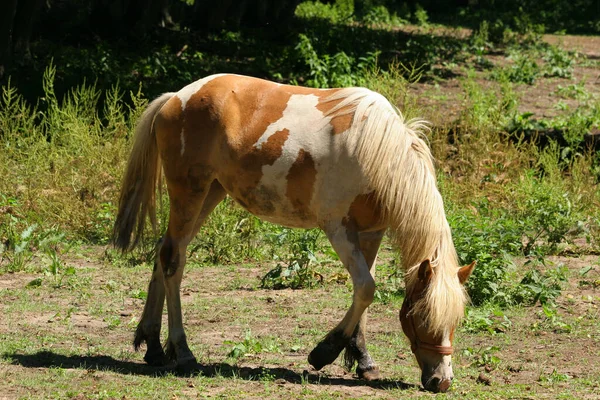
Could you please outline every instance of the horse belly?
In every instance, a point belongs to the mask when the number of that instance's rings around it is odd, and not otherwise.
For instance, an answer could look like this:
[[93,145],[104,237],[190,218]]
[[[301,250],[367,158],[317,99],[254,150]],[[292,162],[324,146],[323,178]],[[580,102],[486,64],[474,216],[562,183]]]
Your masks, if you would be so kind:
[[315,213],[308,207],[295,207],[286,197],[285,191],[275,185],[269,185],[259,184],[255,186],[249,186],[247,181],[241,182],[231,181],[223,185],[228,193],[238,204],[251,213],[263,220],[280,225],[296,228],[312,228],[318,226],[318,222]]

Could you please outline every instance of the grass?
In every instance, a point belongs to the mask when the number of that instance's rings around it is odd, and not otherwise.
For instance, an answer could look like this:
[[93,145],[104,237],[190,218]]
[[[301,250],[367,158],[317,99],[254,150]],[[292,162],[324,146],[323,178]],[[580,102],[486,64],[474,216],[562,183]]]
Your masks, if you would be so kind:
[[[176,61],[168,48],[147,54],[161,62],[147,62],[125,54],[123,65],[139,67],[146,80],[142,88],[125,79],[119,87],[112,78],[102,82],[80,81],[65,89],[67,69],[59,53],[40,81],[43,93],[32,103],[10,82],[0,90],[0,304],[0,376],[9,397],[26,398],[203,397],[289,397],[301,392],[306,398],[364,397],[419,397],[418,372],[396,318],[405,294],[397,256],[385,241],[378,264],[376,297],[371,309],[369,343],[388,380],[369,386],[350,378],[337,363],[323,373],[307,372],[306,355],[320,338],[341,319],[349,303],[351,285],[322,232],[286,229],[256,219],[229,200],[220,204],[190,246],[182,299],[190,344],[204,367],[193,376],[178,376],[141,365],[141,355],[131,352],[129,342],[144,302],[153,259],[154,238],[150,234],[139,251],[125,256],[107,247],[114,219],[117,191],[131,143],[131,131],[144,106],[172,71],[177,77],[167,90],[192,80],[191,70],[210,71],[222,68],[222,55],[235,48],[237,56],[252,48],[256,62],[245,65],[238,60],[233,69],[259,71],[262,76],[315,87],[365,85],[387,96],[408,118],[441,113],[427,139],[438,162],[438,180],[461,263],[479,262],[468,288],[473,304],[456,336],[461,349],[454,359],[457,382],[447,398],[503,398],[536,395],[560,398],[575,393],[583,397],[597,393],[599,376],[564,358],[573,342],[586,349],[596,348],[598,262],[588,255],[598,253],[600,160],[585,135],[600,125],[599,96],[585,78],[577,78],[577,67],[591,65],[584,57],[543,43],[534,25],[515,31],[493,22],[481,23],[469,38],[436,32],[435,18],[421,8],[409,13],[378,8],[354,14],[340,1],[330,5],[306,1],[297,12],[304,23],[290,45],[262,46],[247,32],[222,32],[205,39],[222,45],[222,54],[203,54],[192,43],[182,59]],[[553,83],[553,117],[542,117],[525,108],[524,88]],[[456,103],[455,119],[446,118],[446,110],[423,106],[428,95],[417,96],[426,84],[435,88],[435,101]],[[81,70],[99,74],[95,55],[87,53],[89,64]],[[102,46],[94,50],[105,55],[105,63],[114,63],[113,50]],[[401,30],[408,20],[420,24],[412,35]],[[491,378],[491,388],[478,378],[481,373]],[[541,345],[553,356],[532,350]],[[559,136],[539,136],[546,132],[559,132]],[[457,92],[447,91],[450,80]]]

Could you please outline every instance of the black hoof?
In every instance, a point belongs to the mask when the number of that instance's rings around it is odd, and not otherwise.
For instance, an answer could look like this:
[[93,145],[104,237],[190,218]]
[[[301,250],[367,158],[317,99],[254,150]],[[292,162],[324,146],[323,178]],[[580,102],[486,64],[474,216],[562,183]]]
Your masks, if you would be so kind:
[[144,360],[148,365],[156,367],[165,366],[169,364],[170,360],[166,357],[165,353],[161,350],[160,352],[150,353],[148,351],[144,357]]
[[176,367],[175,368],[177,374],[180,375],[188,375],[192,374],[197,371],[198,371],[199,367],[199,365],[195,357],[193,357],[193,358],[181,361],[178,362]]
[[308,357],[308,362],[318,371],[326,365],[333,363],[342,351],[347,345],[350,340],[349,336],[345,338],[341,332],[329,335],[312,350]]

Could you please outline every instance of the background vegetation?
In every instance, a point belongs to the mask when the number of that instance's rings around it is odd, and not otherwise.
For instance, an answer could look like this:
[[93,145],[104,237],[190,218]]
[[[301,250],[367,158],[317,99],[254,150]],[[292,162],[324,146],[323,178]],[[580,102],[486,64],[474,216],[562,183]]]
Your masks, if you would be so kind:
[[[543,40],[543,32],[599,34],[600,6],[594,0],[545,1],[405,2],[388,0],[280,1],[204,2],[154,1],[145,9],[134,1],[99,1],[73,2],[67,0],[28,5],[31,14],[14,11],[15,27],[0,50],[0,239],[0,276],[13,273],[35,274],[30,287],[76,287],[79,273],[67,260],[85,247],[108,265],[130,270],[152,263],[153,238],[136,254],[125,256],[115,253],[109,245],[119,183],[128,156],[133,125],[150,98],[214,72],[242,73],[288,83],[320,87],[362,85],[383,93],[409,117],[423,115],[435,122],[428,139],[438,163],[438,177],[461,263],[479,261],[468,288],[473,303],[462,331],[492,335],[508,330],[510,309],[542,304],[544,326],[568,332],[573,328],[557,314],[556,302],[571,275],[568,269],[549,260],[558,255],[579,256],[598,253],[600,156],[596,153],[600,111],[599,95],[579,71],[598,71],[598,59]],[[220,205],[190,247],[190,268],[262,262],[269,267],[252,284],[257,288],[320,288],[346,281],[324,236],[318,231],[299,231],[267,224],[246,213],[229,200]],[[376,299],[378,303],[399,306],[404,294],[397,259],[385,244]],[[242,341],[224,343],[232,360],[273,348],[247,333]],[[521,92],[552,84],[553,104],[545,104],[551,115],[540,115],[539,106],[532,111]],[[467,357],[481,368],[498,365],[493,349],[471,350]],[[597,288],[598,281],[589,278],[598,266],[580,271],[582,284]],[[19,33],[18,17],[30,21],[31,32]],[[30,3],[15,1],[19,8]],[[139,290],[131,296],[144,298]]]

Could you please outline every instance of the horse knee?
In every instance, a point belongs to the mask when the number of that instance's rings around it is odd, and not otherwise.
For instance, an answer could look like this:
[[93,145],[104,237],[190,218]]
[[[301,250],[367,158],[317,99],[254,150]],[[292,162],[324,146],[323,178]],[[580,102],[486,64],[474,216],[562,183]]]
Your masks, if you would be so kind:
[[371,304],[374,298],[376,287],[374,279],[369,275],[369,277],[355,284],[355,294],[358,299],[363,303],[367,305],[367,306]]

